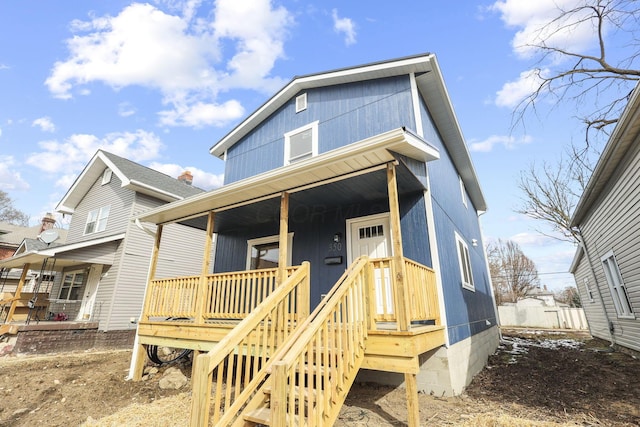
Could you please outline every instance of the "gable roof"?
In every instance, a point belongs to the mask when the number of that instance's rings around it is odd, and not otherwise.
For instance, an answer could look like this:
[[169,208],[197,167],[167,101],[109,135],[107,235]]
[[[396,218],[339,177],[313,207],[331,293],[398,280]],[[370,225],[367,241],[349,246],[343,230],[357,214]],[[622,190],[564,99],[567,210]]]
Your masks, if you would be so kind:
[[167,175],[124,158],[99,149],[75,181],[55,209],[63,213],[72,214],[77,206],[90,188],[103,173],[106,167],[121,180],[121,187],[130,189],[169,202],[183,199],[192,195],[201,193],[205,190],[187,184]]
[[625,161],[629,148],[640,143],[640,86],[636,86],[630,97],[628,103],[599,159],[586,187],[575,209],[571,222],[572,227],[579,225],[604,191],[607,184],[620,165]]
[[435,54],[424,54],[319,73],[295,77],[285,86],[214,145],[210,148],[210,153],[223,159],[227,149],[239,141],[302,90],[415,73],[418,89],[430,112],[446,147],[462,179],[474,205],[480,211],[486,211],[486,203],[460,127],[456,117],[436,59]]
[[[0,245],[12,245],[17,247],[26,239],[36,239],[41,233],[42,224],[38,224],[34,226],[28,227],[2,222],[0,222]],[[60,228],[54,228],[59,233],[60,241],[64,242],[66,240],[67,230]]]

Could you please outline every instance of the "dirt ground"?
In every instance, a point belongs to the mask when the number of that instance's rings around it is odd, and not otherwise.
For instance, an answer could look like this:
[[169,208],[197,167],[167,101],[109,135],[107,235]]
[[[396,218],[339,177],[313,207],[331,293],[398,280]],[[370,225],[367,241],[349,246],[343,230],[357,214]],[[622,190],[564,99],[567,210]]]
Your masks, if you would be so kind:
[[[640,388],[638,384],[640,360],[623,353],[612,351],[605,341],[557,333],[521,332],[505,331],[503,342],[498,351],[490,358],[488,366],[473,381],[462,396],[449,398],[420,394],[421,426],[640,426]],[[0,356],[0,426],[178,426],[187,425],[190,383],[179,390],[161,390],[157,384],[165,368],[144,382],[125,381],[130,358],[130,351],[87,352],[46,356]],[[406,426],[406,401],[404,391],[368,384],[357,384],[351,391],[335,426]],[[188,360],[178,366],[188,377],[190,364]]]

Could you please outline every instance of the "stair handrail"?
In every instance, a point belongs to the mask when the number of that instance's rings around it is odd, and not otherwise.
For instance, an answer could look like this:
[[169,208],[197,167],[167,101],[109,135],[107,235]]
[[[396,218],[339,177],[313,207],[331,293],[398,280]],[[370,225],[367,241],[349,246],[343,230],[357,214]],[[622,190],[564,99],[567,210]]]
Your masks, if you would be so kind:
[[[278,347],[305,324],[309,314],[309,301],[308,297],[310,288],[309,278],[310,266],[309,262],[303,262],[301,266],[262,302],[211,350],[194,358],[192,373],[193,388],[190,425],[194,427],[208,426],[213,372],[218,369],[217,384],[221,386],[226,361],[226,371],[232,369],[233,362],[230,358],[246,339],[246,355],[250,355],[249,346],[261,347],[262,366],[258,369],[250,365],[248,357],[244,368],[254,368],[251,380],[242,382],[238,371],[228,380],[224,392],[225,410],[221,418],[222,387],[216,387],[215,397],[214,422],[224,424],[222,417],[226,419],[233,415],[256,391],[266,376],[265,371],[270,364],[269,349],[272,356],[276,354]],[[268,337],[264,335],[258,337],[259,341],[253,341],[250,335],[260,329],[261,325],[272,334]],[[298,319],[292,323],[291,314],[292,302],[291,298],[295,298],[298,304]],[[280,330],[277,322],[289,323],[290,329],[284,327]],[[231,388],[235,388],[233,396]],[[305,289],[299,290],[302,285]]]
[[[365,341],[368,334],[368,283],[371,279],[371,267],[368,257],[364,256],[357,259],[334,286],[321,305],[309,318],[307,324],[294,339],[290,339],[272,360],[271,425],[281,426],[310,425],[332,425],[336,418],[364,358]],[[320,393],[311,385],[315,382],[322,382],[331,388]],[[297,415],[291,412],[296,408],[300,411]],[[302,420],[313,416],[314,420],[306,421]],[[309,356],[314,365],[309,367]]]

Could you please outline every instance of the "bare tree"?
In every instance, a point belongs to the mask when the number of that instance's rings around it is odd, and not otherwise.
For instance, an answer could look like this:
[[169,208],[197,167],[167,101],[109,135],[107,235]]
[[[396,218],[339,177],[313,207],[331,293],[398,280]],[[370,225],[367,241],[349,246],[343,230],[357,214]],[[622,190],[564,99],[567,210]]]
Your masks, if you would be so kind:
[[[522,119],[525,112],[530,109],[536,110],[536,104],[544,98],[552,97],[555,102],[574,101],[578,110],[583,110],[582,105],[594,106],[581,118],[587,127],[587,144],[589,130],[602,130],[616,122],[625,105],[629,94],[640,78],[640,24],[640,6],[636,0],[583,0],[574,3],[574,7],[565,9],[558,5],[556,17],[538,28],[529,38],[530,42],[518,47],[537,54],[536,66],[531,72],[537,79],[537,85],[530,95],[523,99],[516,110],[516,117]],[[597,45],[590,50],[593,54],[562,46],[558,40],[565,40],[567,35],[575,32],[579,28],[589,27],[593,30]],[[620,57],[614,57],[613,47],[621,48],[625,53]],[[611,46],[614,38],[623,46]]]
[[[547,224],[549,232],[538,229],[542,234],[563,240],[577,242],[579,235],[570,226],[570,220],[579,198],[587,183],[602,148],[601,143],[595,143],[591,135],[592,131],[602,131],[601,135],[606,136],[609,126],[616,123],[627,102],[628,97],[640,78],[640,2],[633,0],[580,0],[573,3],[574,7],[564,9],[558,5],[556,16],[538,28],[530,38],[531,42],[518,47],[537,54],[537,62],[532,74],[537,77],[536,86],[530,95],[521,101],[514,113],[516,121],[523,121],[526,110],[535,110],[540,101],[551,98],[557,106],[566,101],[575,103],[577,114],[584,114],[580,118],[585,125],[585,137],[583,145],[572,144],[556,164],[544,163],[540,165],[533,164],[520,175],[519,187],[523,194],[523,204],[515,210]],[[592,28],[596,41],[591,54],[565,47],[558,41],[567,38],[561,36],[574,32],[578,28]],[[618,41],[617,52],[612,48],[612,40]]]
[[13,224],[19,225],[28,226],[29,220],[29,216],[25,213],[16,209],[13,205],[13,201],[6,192],[0,190],[0,221],[7,222]]
[[537,287],[539,283],[537,270],[533,261],[524,254],[518,244],[510,240],[504,241],[500,239],[497,242],[487,244],[487,254],[492,282],[494,287],[494,293],[496,297],[496,303],[499,305],[505,302],[516,302],[520,299],[526,296],[529,291]]
[[567,304],[571,307],[578,308],[582,306],[579,294],[577,288],[574,286],[567,286],[562,290],[556,293],[555,297],[559,302]]

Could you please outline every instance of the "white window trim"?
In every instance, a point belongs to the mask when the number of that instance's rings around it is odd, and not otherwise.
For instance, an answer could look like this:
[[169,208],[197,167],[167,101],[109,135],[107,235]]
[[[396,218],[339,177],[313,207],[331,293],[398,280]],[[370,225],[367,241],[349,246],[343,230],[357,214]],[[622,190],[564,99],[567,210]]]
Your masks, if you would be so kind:
[[[271,243],[279,243],[279,235],[272,235],[274,236],[269,236],[247,240],[247,245],[246,268],[248,271],[251,267],[251,250],[253,246]],[[287,238],[287,244],[288,248],[287,255],[287,266],[292,266],[292,245],[294,233],[288,233]]]
[[[617,260],[613,251],[610,251],[601,257],[601,262],[607,284],[608,284],[611,295],[618,318],[635,319],[635,314],[628,298],[628,294]],[[613,283],[614,279],[611,275],[612,272],[605,266],[605,262],[615,268],[617,287],[623,291],[627,297],[623,300],[621,299],[615,283]]]
[[459,180],[460,189],[461,193],[462,202],[466,209],[468,207],[466,192],[466,188],[463,180],[461,176],[458,176]]
[[295,101],[295,105],[296,113],[298,113],[307,109],[307,94],[306,92],[296,97]]
[[112,175],[112,170],[108,168],[106,168],[103,173],[102,178],[101,185],[105,185],[109,183],[111,181]]
[[[95,234],[106,230],[110,213],[110,205],[106,205],[98,209],[94,209],[88,212],[86,221],[83,235]],[[96,218],[95,220],[96,226],[93,231],[87,233],[87,226],[91,223],[90,219],[93,212],[96,212]],[[98,230],[98,226],[101,218],[105,220],[104,221],[104,228]],[[106,210],[106,217],[102,218],[103,210]]]
[[[84,274],[82,282],[78,288],[79,289],[83,289],[86,285],[87,275],[85,270],[81,269],[79,270],[75,270],[65,271],[63,275],[62,274],[62,279],[60,283],[60,287],[58,293],[58,300],[63,301],[80,301],[83,299],[76,300],[72,300],[68,299],[69,294],[74,286],[73,285],[75,277],[79,274]],[[64,286],[65,279],[67,275],[73,275],[72,280],[70,286],[66,291],[67,293],[66,298],[62,298],[62,293]],[[79,296],[82,297],[82,295]]]
[[[464,239],[456,232],[454,232],[455,236],[456,245],[456,249],[458,257],[460,273],[460,277],[461,283],[463,288],[475,292],[475,287],[473,279],[473,274],[468,246]],[[460,245],[462,245],[464,249],[465,253],[460,253]],[[465,270],[469,278],[470,282],[465,280]]]
[[318,127],[319,121],[315,121],[308,124],[288,132],[284,134],[284,164],[287,165],[291,164],[290,157],[290,137],[307,130],[310,129],[312,130],[312,150],[311,157],[314,157],[318,155]]

